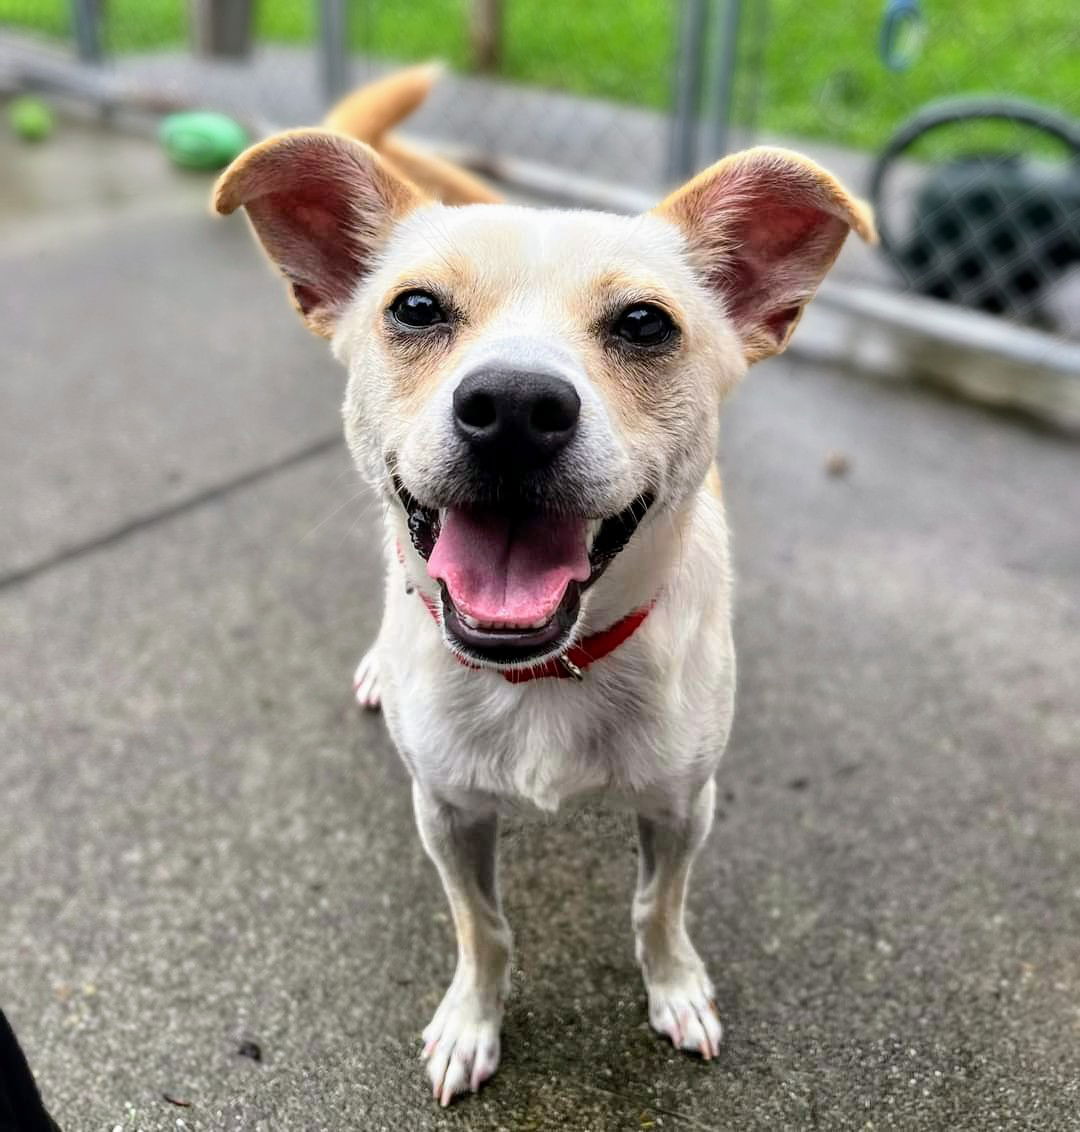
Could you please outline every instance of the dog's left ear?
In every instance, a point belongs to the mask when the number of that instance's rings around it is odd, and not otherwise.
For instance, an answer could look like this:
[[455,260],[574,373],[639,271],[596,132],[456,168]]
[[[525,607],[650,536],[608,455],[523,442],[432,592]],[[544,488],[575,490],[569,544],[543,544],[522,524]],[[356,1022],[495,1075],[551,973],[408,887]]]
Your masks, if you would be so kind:
[[877,240],[869,207],[852,197],[834,177],[805,157],[784,149],[761,147],[723,158],[665,199],[653,212],[677,225],[686,237],[695,266],[710,289],[718,294],[741,339],[748,363],[783,351],[804,308],[835,259],[850,229],[871,243]]
[[225,170],[214,189],[213,208],[226,215],[243,206],[263,247],[287,280],[294,303],[309,327],[322,336],[332,335],[336,321],[362,279],[371,269],[395,222],[426,200],[413,186],[391,171],[369,146],[339,134],[318,130],[298,130],[279,134],[247,150]]

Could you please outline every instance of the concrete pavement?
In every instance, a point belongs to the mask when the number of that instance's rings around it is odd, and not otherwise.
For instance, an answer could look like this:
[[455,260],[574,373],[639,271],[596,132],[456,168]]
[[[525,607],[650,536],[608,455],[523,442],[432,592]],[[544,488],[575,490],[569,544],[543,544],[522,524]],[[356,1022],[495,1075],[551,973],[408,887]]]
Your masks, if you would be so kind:
[[[719,779],[719,821],[698,868],[690,909],[696,938],[716,980],[728,1041],[715,1065],[679,1056],[649,1032],[628,928],[635,848],[627,819],[583,812],[503,834],[504,884],[518,949],[500,1073],[482,1093],[442,1114],[433,1105],[417,1058],[419,1034],[452,971],[452,936],[438,882],[412,831],[407,782],[379,722],[350,707],[350,669],[379,618],[373,514],[334,438],[341,379],[321,344],[303,336],[240,224],[216,223],[193,210],[188,186],[162,189],[149,215],[138,196],[71,229],[22,225],[3,258],[0,322],[3,571],[0,599],[0,996],[66,1132],[105,1129],[729,1129],[1073,1129],[1080,1125],[1080,541],[1080,451],[1074,443],[923,391],[780,361],[758,368],[728,409],[722,455],[739,575],[740,692],[736,730]],[[851,461],[846,476],[824,471],[833,448]],[[237,1052],[256,1041],[260,1062]]]

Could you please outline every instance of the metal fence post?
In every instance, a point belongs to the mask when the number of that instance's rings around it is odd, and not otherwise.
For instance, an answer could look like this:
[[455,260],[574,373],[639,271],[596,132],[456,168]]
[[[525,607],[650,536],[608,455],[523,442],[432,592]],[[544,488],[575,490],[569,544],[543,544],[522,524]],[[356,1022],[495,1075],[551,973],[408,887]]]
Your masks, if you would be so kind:
[[738,57],[738,46],[742,0],[722,0],[714,41],[715,64],[713,78],[713,97],[710,108],[711,128],[709,160],[715,160],[728,152],[734,105],[734,96]]
[[103,51],[100,30],[100,0],[72,0],[72,24],[78,55],[83,62],[92,63],[100,63],[103,58]]
[[348,48],[347,35],[348,27],[346,0],[320,0],[320,48],[323,88],[328,101],[334,101],[344,94],[348,85]]
[[504,19],[503,0],[471,0],[469,19],[469,31],[473,68],[480,72],[497,72],[501,64]]
[[674,69],[673,109],[670,120],[668,174],[672,182],[684,179],[693,172],[696,162],[698,124],[701,96],[707,7],[706,0],[682,0],[680,17],[678,46]]

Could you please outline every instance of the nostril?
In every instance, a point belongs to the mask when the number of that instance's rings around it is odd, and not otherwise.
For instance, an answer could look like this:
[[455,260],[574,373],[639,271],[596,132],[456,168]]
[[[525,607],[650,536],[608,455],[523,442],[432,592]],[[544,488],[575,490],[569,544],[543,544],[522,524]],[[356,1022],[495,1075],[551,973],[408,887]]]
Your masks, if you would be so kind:
[[533,405],[530,416],[530,428],[537,433],[564,433],[572,429],[577,422],[580,406],[580,401],[575,391],[569,386],[566,391],[538,398]]
[[476,429],[487,429],[496,423],[498,414],[494,398],[488,393],[480,391],[475,391],[460,401],[456,408],[459,421],[465,426]]

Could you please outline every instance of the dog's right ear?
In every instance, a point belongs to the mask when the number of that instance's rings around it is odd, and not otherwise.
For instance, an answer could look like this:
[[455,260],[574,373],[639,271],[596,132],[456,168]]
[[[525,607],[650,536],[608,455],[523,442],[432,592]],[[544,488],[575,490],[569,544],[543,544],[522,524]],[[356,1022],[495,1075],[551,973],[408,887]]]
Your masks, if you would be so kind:
[[371,269],[381,247],[396,222],[425,201],[420,192],[389,169],[369,146],[341,135],[321,130],[296,130],[274,136],[242,153],[223,173],[214,190],[213,209],[226,215],[243,206],[263,247],[288,282],[294,302],[309,328],[328,338],[359,282]]

